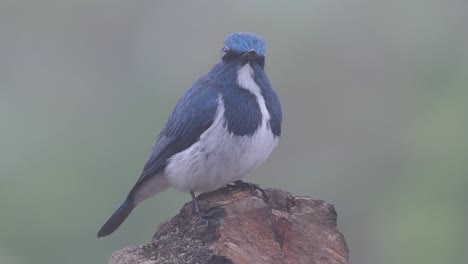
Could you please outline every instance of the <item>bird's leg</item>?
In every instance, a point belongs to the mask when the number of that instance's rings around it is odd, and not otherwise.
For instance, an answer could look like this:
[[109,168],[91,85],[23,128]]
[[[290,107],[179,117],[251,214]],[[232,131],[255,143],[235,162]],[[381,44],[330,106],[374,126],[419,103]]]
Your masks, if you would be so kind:
[[193,191],[190,191],[191,197],[192,195],[192,200],[194,207],[195,211],[198,213],[200,213],[201,212],[198,205],[195,195]]

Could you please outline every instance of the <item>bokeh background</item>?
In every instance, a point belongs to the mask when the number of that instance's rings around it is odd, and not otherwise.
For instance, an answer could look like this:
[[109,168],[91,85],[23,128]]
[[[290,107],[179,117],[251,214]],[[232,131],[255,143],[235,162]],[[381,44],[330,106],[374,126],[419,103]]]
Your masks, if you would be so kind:
[[467,263],[468,253],[468,194],[468,2],[463,0],[327,1],[204,1],[43,0],[1,0],[0,5],[0,264],[49,263],[105,263],[113,250],[149,241],[158,223],[174,215],[191,196],[169,190],[142,204],[115,234],[105,239],[96,239],[96,232],[122,200],[137,179],[155,138],[179,97],[198,77],[206,73],[219,59],[223,38],[234,31],[249,31],[263,36],[268,46],[266,70],[280,97],[284,112],[283,138],[269,161],[253,173],[251,180],[265,187],[278,187],[299,195],[308,195],[334,203],[338,212],[339,227],[348,241],[352,263],[372,264],[417,263]]

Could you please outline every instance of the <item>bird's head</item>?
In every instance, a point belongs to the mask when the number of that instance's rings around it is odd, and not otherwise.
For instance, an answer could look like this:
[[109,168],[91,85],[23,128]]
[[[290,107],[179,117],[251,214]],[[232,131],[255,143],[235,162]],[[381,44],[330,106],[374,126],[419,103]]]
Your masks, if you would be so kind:
[[260,37],[251,33],[237,32],[228,36],[224,41],[224,46],[222,50],[222,54],[221,59],[226,63],[233,61],[239,61],[244,64],[250,62],[258,63],[263,69],[265,61],[266,44]]

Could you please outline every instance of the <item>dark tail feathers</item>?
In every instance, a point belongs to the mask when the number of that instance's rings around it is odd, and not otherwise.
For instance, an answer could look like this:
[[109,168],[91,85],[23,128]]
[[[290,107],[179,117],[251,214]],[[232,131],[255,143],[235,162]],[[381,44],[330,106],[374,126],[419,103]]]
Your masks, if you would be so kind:
[[126,199],[121,205],[113,214],[101,228],[98,232],[97,237],[101,237],[109,235],[115,231],[124,221],[132,211],[135,207],[137,205],[134,205],[132,201]]

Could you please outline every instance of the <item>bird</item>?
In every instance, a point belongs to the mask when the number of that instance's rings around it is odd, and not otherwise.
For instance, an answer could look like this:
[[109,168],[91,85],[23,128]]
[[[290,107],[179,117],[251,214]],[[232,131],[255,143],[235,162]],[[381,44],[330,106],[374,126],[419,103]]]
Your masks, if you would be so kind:
[[277,145],[281,134],[282,112],[279,99],[264,70],[265,62],[266,44],[260,36],[246,32],[235,32],[225,38],[220,61],[206,74],[193,83],[177,103],[157,138],[140,176],[124,201],[97,233],[98,237],[108,236],[118,228],[138,204],[169,188],[191,194],[195,210],[199,210],[195,194],[212,191],[241,179],[265,161]]

